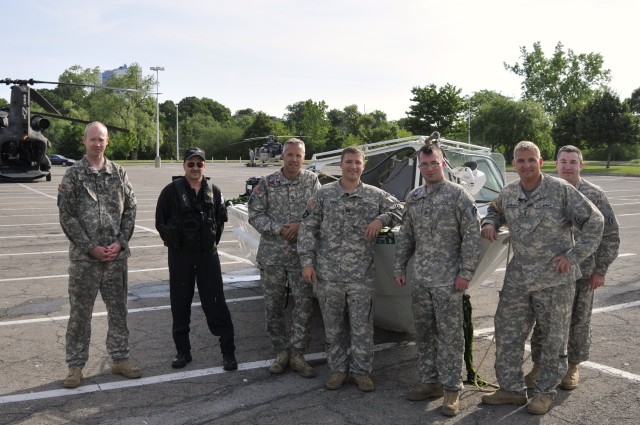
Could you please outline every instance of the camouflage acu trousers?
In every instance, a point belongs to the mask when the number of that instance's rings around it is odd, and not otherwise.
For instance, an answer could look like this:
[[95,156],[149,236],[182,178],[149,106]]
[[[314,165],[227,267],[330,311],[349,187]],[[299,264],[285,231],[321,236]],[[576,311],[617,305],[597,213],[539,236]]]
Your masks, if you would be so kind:
[[453,284],[442,287],[427,287],[417,282],[413,282],[413,310],[416,332],[416,340],[418,351],[418,360],[421,382],[426,383],[441,383],[446,391],[461,391],[463,387],[461,375],[464,348],[462,292],[456,292]]
[[524,377],[522,369],[525,342],[534,320],[540,327],[542,338],[539,364],[541,369],[534,392],[555,394],[555,388],[567,369],[567,358],[563,355],[568,327],[569,312],[572,304],[573,285],[562,285],[529,292],[505,279],[505,283],[501,292],[495,318],[496,356],[495,369],[499,385],[504,391],[521,392],[525,391]]
[[70,367],[83,367],[88,358],[91,330],[92,311],[99,291],[106,306],[108,322],[108,329],[106,341],[107,352],[115,362],[129,357],[128,337],[129,333],[127,326],[127,259],[103,263],[91,261],[71,261],[69,269],[69,289],[70,315],[66,335],[66,361]]
[[[365,375],[371,373],[373,366],[373,322],[374,290],[373,281],[369,280],[362,282],[340,282],[319,280],[316,289],[324,323],[326,351],[328,365],[331,372],[351,373],[355,375]],[[350,361],[348,355],[349,345],[351,348]]]
[[[301,280],[301,268],[286,268],[282,266],[264,266],[261,270],[261,280],[264,297],[266,329],[276,353],[289,349],[293,353],[304,354],[308,346],[310,338],[311,321],[313,312],[313,287]],[[294,304],[292,314],[291,337],[287,340],[286,323],[284,308],[287,298],[287,288],[289,288],[293,296]]]
[[[594,291],[589,289],[589,279],[579,279],[576,283],[571,314],[567,348],[568,362],[573,363],[580,363],[589,359],[589,354],[591,342],[591,319],[594,295]],[[540,328],[536,323],[531,340],[532,354],[533,361],[537,363],[540,358],[542,335]]]

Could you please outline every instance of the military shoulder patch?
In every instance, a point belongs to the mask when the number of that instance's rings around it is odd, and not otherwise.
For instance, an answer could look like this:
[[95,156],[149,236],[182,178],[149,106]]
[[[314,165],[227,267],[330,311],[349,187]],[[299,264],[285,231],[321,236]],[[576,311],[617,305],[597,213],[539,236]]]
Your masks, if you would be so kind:
[[278,175],[271,175],[267,177],[267,182],[270,186],[274,186],[275,187],[280,185],[280,176]]

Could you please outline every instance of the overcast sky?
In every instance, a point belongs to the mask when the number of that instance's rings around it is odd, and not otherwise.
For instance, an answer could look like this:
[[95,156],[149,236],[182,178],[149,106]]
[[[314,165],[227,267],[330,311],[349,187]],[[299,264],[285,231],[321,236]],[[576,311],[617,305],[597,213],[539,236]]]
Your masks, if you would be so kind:
[[[286,112],[286,106],[304,100],[325,101],[331,109],[356,104],[361,112],[384,111],[390,119],[401,119],[409,108],[412,87],[451,84],[461,89],[463,96],[485,88],[519,99],[521,79],[504,69],[503,62],[512,64],[520,60],[520,46],[530,49],[537,40],[549,57],[558,42],[577,53],[600,53],[612,75],[611,87],[624,99],[640,86],[640,2],[636,0],[440,0],[184,0],[180,1],[160,0],[0,0],[3,40],[0,62],[0,78],[57,80],[60,74],[73,65],[108,70],[138,62],[146,75],[156,75],[151,66],[164,66],[159,75],[160,102],[168,99],[177,102],[186,96],[209,97],[235,111],[249,107],[281,118]],[[0,96],[8,100],[10,89],[0,86]]]

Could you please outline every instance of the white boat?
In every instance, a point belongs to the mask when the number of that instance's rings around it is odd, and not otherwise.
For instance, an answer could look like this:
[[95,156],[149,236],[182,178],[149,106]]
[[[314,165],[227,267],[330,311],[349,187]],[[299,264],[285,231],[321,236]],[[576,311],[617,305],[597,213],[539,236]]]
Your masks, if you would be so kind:
[[[411,190],[423,184],[416,157],[417,152],[426,141],[437,139],[445,155],[447,164],[445,174],[448,179],[466,186],[474,196],[480,215],[484,216],[489,203],[495,198],[506,182],[505,162],[502,155],[493,153],[486,147],[444,139],[435,133],[430,136],[414,136],[362,145],[366,158],[366,166],[361,178],[363,182],[376,186],[394,195],[397,199],[404,200]],[[395,249],[395,237],[398,227],[379,234],[374,255],[376,274],[375,284],[376,294],[374,322],[377,327],[398,332],[415,332],[411,303],[411,275],[407,279],[407,285],[400,287],[394,283],[393,268]],[[248,223],[248,213],[246,204],[239,204],[228,207],[229,217],[238,240],[244,257],[256,264],[256,255],[261,235]],[[500,264],[506,264],[509,237],[508,232],[500,232],[498,242],[490,243],[483,238],[480,263],[470,286],[484,281]],[[321,181],[325,183],[339,177],[340,171],[338,167],[342,150],[334,150],[313,155],[307,167],[319,174]]]

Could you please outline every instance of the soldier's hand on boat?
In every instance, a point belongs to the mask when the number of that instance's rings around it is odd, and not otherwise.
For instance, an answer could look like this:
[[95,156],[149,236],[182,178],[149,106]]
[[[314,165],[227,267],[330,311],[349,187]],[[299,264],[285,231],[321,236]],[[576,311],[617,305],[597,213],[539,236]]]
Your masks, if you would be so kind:
[[406,276],[402,275],[400,276],[395,276],[395,281],[398,286],[404,286],[406,283]]
[[454,286],[456,291],[461,292],[465,291],[469,286],[470,281],[461,277],[462,276],[457,276],[454,281]]
[[365,230],[364,236],[367,241],[372,242],[370,241],[375,241],[383,226],[383,224],[381,220],[377,218],[376,218],[369,224]]
[[311,266],[307,266],[302,268],[302,280],[307,283],[313,285],[316,281],[316,273],[315,268]]
[[493,242],[497,240],[497,234],[495,226],[491,224],[486,224],[482,226],[481,232],[481,236],[484,238],[489,240]]
[[571,266],[571,264],[567,258],[563,255],[560,255],[555,257],[549,262],[555,265],[555,271],[560,273],[564,273],[568,272]]

